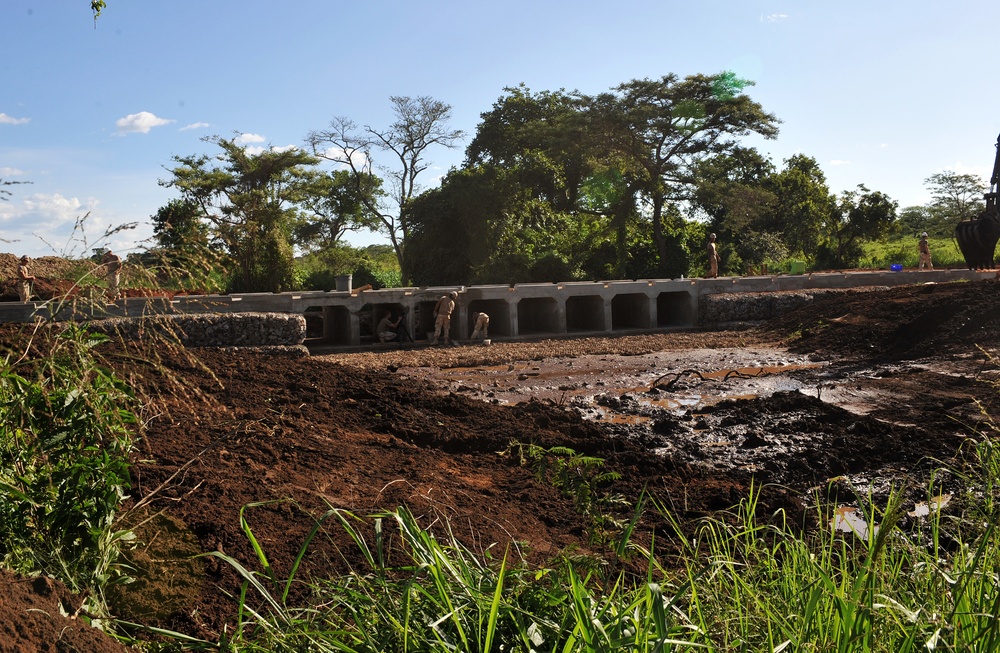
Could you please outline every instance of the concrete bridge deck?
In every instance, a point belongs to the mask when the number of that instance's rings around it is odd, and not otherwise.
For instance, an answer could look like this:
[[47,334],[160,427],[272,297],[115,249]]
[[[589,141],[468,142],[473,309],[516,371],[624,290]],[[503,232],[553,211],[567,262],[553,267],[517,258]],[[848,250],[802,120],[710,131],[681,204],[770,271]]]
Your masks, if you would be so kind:
[[0,303],[0,322],[28,322],[36,319],[89,320],[111,317],[175,314],[269,312],[302,314],[328,345],[351,347],[372,341],[374,327],[386,309],[405,315],[403,323],[415,340],[424,340],[433,329],[432,308],[440,296],[455,289],[460,295],[451,323],[451,338],[460,340],[469,338],[477,312],[490,314],[490,336],[504,338],[540,337],[573,334],[607,334],[699,326],[699,303],[707,296],[720,293],[749,293],[816,290],[947,282],[996,278],[997,271],[936,270],[928,271],[874,271],[731,277],[712,279],[660,279],[504,285],[393,288],[384,290],[236,294],[140,298],[130,298],[109,304],[81,301]]

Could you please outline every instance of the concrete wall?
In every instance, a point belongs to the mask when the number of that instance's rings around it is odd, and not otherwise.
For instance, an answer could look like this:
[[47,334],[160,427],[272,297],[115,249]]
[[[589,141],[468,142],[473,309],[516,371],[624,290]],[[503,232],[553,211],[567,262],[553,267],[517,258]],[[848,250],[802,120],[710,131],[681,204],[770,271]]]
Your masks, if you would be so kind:
[[[179,296],[169,300],[161,298],[131,298],[108,304],[82,301],[17,303],[0,303],[0,321],[25,322],[37,319],[74,319],[83,320],[165,314],[186,315],[263,312],[304,315],[307,311],[313,321],[321,319],[320,333],[328,344],[350,347],[372,342],[374,326],[386,309],[405,315],[403,323],[415,341],[426,340],[434,325],[433,306],[441,296],[455,289],[460,295],[451,323],[451,338],[466,340],[472,331],[475,314],[481,311],[490,314],[490,335],[495,338],[524,338],[570,334],[610,334],[617,332],[696,327],[730,321],[766,319],[815,294],[840,289],[996,278],[995,271],[937,270],[931,271],[823,273],[706,279],[664,279],[479,286],[458,286],[390,289],[356,292],[251,293],[230,295]],[[742,296],[748,301],[736,302],[732,298]]]

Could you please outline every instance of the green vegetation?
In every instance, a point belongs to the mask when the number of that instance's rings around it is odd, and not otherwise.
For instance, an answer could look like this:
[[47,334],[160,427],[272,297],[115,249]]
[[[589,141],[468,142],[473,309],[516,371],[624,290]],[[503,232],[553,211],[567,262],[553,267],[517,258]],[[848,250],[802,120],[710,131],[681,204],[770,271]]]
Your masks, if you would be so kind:
[[121,569],[117,565],[119,547],[131,534],[114,528],[117,511],[130,485],[128,458],[136,429],[135,400],[128,388],[94,359],[93,348],[106,339],[70,324],[58,333],[36,332],[34,347],[48,346],[50,350],[40,357],[31,352],[8,352],[0,363],[0,556],[5,566],[25,574],[45,574],[60,579],[76,591],[100,592],[107,583],[115,581]]
[[[729,651],[833,650],[842,652],[993,651],[1000,643],[1000,592],[994,580],[1000,560],[1000,451],[994,441],[997,428],[990,422],[970,453],[971,466],[951,471],[964,479],[965,493],[959,497],[942,497],[933,479],[928,486],[925,516],[915,509],[908,519],[901,494],[892,491],[882,507],[870,501],[858,510],[867,517],[844,530],[837,507],[817,502],[812,511],[817,527],[805,530],[782,513],[762,514],[756,488],[732,510],[686,525],[654,499],[649,516],[672,526],[679,552],[667,558],[632,536],[632,523],[607,544],[613,560],[643,561],[630,572],[598,555],[560,557],[541,569],[527,566],[512,549],[471,551],[458,540],[443,517],[432,534],[405,508],[364,518],[333,507],[319,519],[286,579],[276,579],[244,513],[240,522],[257,555],[258,572],[219,551],[208,554],[229,563],[245,581],[234,607],[238,617],[238,629],[218,644],[230,651]],[[328,523],[337,523],[351,538],[365,563],[342,577],[310,580],[308,599],[290,601],[298,563]],[[601,462],[564,451],[513,444],[511,449],[575,497],[596,478],[591,473]],[[176,640],[176,648],[195,650],[214,645],[185,638]],[[944,510],[949,503],[961,506],[959,511]]]
[[[900,264],[907,268],[917,268],[919,256],[917,248],[918,237],[905,236],[896,238],[866,243],[859,261],[859,267],[875,269],[887,269],[893,264]],[[954,237],[929,237],[928,241],[935,267],[947,268],[952,267],[965,268],[965,262]]]

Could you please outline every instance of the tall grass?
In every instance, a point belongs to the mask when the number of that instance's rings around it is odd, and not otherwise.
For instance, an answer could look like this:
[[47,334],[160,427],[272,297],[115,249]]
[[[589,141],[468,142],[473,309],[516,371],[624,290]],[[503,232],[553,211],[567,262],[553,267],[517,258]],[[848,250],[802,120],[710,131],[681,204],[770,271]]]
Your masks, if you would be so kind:
[[75,590],[100,590],[115,574],[118,548],[131,534],[113,529],[117,511],[130,485],[128,456],[132,449],[136,401],[128,387],[107,369],[99,365],[92,350],[107,339],[69,323],[61,326],[51,324],[37,327],[31,342],[23,352],[8,352],[0,362],[0,556],[5,566],[26,574],[43,573],[62,580]]
[[[240,522],[258,554],[257,572],[220,553],[244,578],[243,590],[236,599],[238,628],[217,645],[231,651],[553,651],[835,651],[842,652],[995,651],[1000,647],[1000,535],[997,528],[1000,451],[989,433],[983,433],[968,456],[975,463],[953,473],[961,474],[967,491],[947,505],[931,500],[940,492],[933,480],[927,486],[927,517],[912,517],[901,492],[893,492],[878,506],[872,497],[860,508],[867,520],[851,533],[835,529],[836,506],[815,502],[813,529],[790,522],[783,511],[762,515],[758,487],[731,510],[685,525],[661,503],[652,499],[647,516],[672,525],[677,554],[666,557],[636,539],[630,526],[607,549],[643,559],[645,573],[627,572],[598,558],[561,557],[540,568],[529,566],[507,550],[476,554],[464,546],[441,518],[433,533],[405,508],[364,518],[333,507],[318,520],[288,578],[274,578],[265,553],[257,546],[246,514]],[[297,579],[298,562],[314,537],[322,537],[331,524],[345,531],[365,564],[333,579]],[[290,586],[306,582],[308,599],[290,603]]]
[[[863,253],[858,267],[874,269],[887,269],[893,264],[900,264],[907,268],[916,268],[919,262],[918,239],[906,237],[892,240],[866,243],[863,246]],[[928,242],[932,255],[932,261],[935,266],[941,268],[958,267],[963,269],[966,265],[963,256],[954,238],[929,238]]]

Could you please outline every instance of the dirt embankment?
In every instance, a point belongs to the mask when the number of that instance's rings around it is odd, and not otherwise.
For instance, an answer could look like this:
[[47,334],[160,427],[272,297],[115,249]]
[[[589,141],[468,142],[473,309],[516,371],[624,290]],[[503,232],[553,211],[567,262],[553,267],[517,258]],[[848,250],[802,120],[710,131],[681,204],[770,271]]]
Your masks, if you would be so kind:
[[[287,573],[315,517],[331,506],[365,515],[406,505],[428,525],[445,517],[473,551],[510,544],[532,562],[543,562],[562,552],[597,553],[587,542],[587,524],[560,493],[503,452],[512,441],[564,447],[606,459],[606,468],[622,474],[610,489],[634,502],[643,490],[674,509],[682,523],[736,504],[754,481],[767,481],[760,509],[801,515],[808,488],[829,487],[846,501],[852,494],[835,476],[857,481],[889,474],[917,479],[932,463],[953,458],[973,431],[980,399],[989,409],[996,391],[982,380],[996,377],[988,357],[1000,343],[1000,282],[982,282],[900,288],[816,301],[758,329],[738,332],[665,334],[433,349],[395,350],[306,358],[260,352],[239,353],[203,350],[107,348],[106,360],[146,397],[146,430],[135,460],[133,497],[147,506],[127,519],[161,514],[138,531],[143,546],[129,555],[139,568],[139,581],[115,603],[121,616],[215,640],[235,615],[236,574],[214,557],[181,568],[191,550],[222,551],[252,566],[256,557],[239,526],[239,509],[253,502],[278,501],[247,510],[247,518],[279,577]],[[364,567],[350,539],[332,528],[306,556],[300,575],[338,574]],[[651,514],[637,527],[635,538],[669,551],[671,529]],[[0,622],[25,610],[4,602]],[[701,397],[695,408],[684,403],[692,394]],[[164,541],[172,543],[163,550],[148,548]]]

